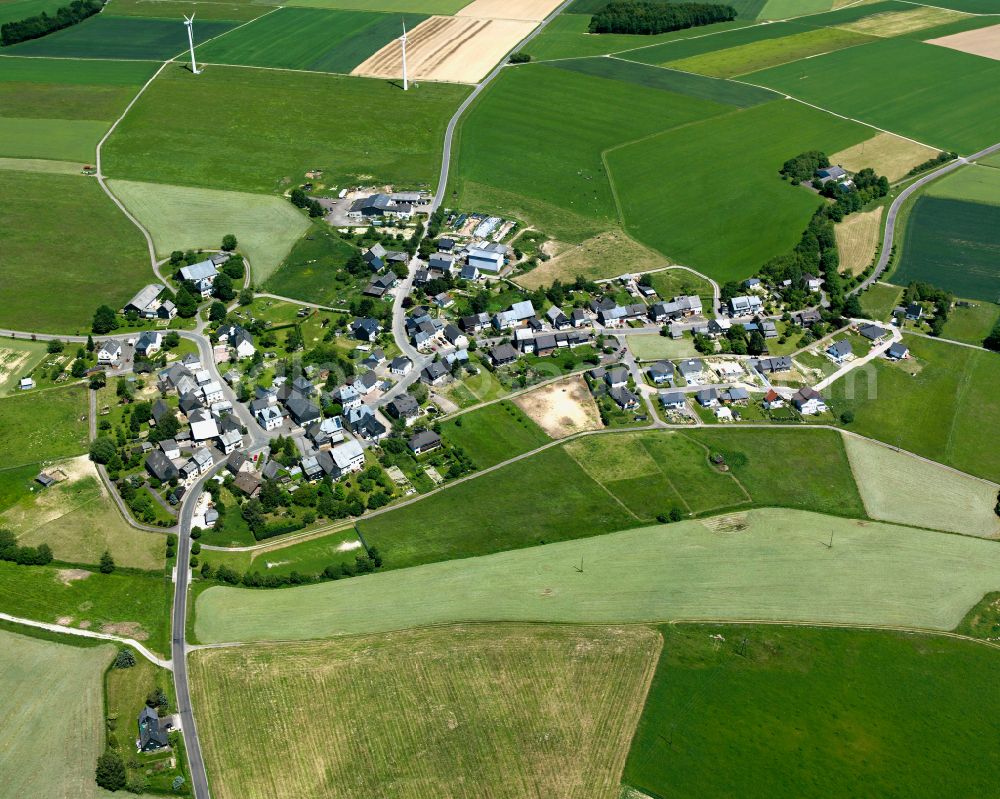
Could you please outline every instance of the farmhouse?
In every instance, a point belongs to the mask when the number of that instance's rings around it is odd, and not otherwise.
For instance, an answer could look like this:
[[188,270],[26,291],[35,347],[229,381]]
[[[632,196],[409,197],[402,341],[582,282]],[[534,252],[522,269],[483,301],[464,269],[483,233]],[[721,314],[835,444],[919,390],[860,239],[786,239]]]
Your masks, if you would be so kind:
[[158,298],[165,289],[164,284],[148,284],[135,295],[123,308],[123,313],[137,313],[141,318],[150,319],[172,319],[177,313],[176,306],[170,300],[162,301]]
[[365,219],[384,218],[410,219],[413,214],[413,207],[411,203],[403,202],[398,202],[382,192],[354,201],[347,213],[348,218],[358,220]]
[[188,418],[191,428],[191,436],[194,441],[199,442],[218,437],[219,433],[216,421],[205,408],[198,408],[193,410],[188,414]]
[[840,180],[846,177],[847,173],[845,169],[838,165],[834,165],[828,167],[817,169],[816,175],[820,183],[825,183],[832,180]]
[[809,387],[803,387],[792,396],[792,405],[803,415],[815,415],[826,411],[827,407],[821,395],[816,391]]
[[473,247],[468,250],[467,263],[481,272],[496,274],[503,268],[505,262],[506,246],[492,243],[479,247]]
[[215,265],[212,260],[207,260],[188,266],[182,267],[180,273],[182,280],[192,282],[195,288],[204,298],[211,294],[215,281],[219,273]]
[[139,751],[146,752],[153,751],[167,747],[169,743],[167,732],[169,727],[160,719],[156,710],[145,704],[138,717],[138,728],[139,732],[138,745]]
[[417,433],[409,439],[408,446],[415,455],[419,455],[436,449],[441,446],[441,440],[440,436],[432,431],[425,430]]

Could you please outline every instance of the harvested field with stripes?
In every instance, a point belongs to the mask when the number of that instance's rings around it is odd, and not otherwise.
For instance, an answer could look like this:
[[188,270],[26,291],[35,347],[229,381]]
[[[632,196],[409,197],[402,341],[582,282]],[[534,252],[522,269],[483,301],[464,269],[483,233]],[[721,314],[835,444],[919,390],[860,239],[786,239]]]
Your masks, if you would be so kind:
[[474,0],[455,14],[460,17],[489,18],[530,21],[540,22],[550,13],[559,6],[562,0]]
[[894,182],[906,177],[911,169],[936,156],[938,151],[922,144],[890,133],[880,132],[871,138],[851,147],[829,156],[831,163],[839,165],[852,172],[856,172],[866,167],[874,168],[878,174],[886,176],[890,181]]
[[[469,17],[453,17],[433,16],[408,33],[407,58],[409,80],[423,80],[474,83],[482,79],[500,59],[535,28],[536,22],[502,19],[481,19]],[[352,73],[359,76],[397,79],[402,79],[402,51],[399,41],[393,41],[356,67]]]
[[842,268],[849,270],[851,274],[859,274],[872,262],[877,248],[883,208],[880,207],[868,212],[851,214],[835,227],[836,239]]

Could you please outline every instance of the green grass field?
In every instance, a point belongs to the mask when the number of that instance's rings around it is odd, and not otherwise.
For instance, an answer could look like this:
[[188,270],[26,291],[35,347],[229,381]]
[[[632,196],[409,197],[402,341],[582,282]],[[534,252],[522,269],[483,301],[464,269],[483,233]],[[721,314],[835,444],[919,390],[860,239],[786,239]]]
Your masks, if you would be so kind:
[[[797,797],[902,795],[927,799],[939,796],[944,781],[960,796],[980,796],[992,792],[991,776],[1000,766],[1000,756],[980,746],[1000,705],[1000,696],[988,682],[1000,653],[971,642],[887,632],[739,625],[663,627],[664,649],[627,762],[622,781],[654,796],[786,795],[792,785]],[[925,756],[912,758],[913,750],[927,751]]]
[[629,349],[639,361],[653,361],[663,359],[669,359],[694,357],[698,354],[694,347],[693,338],[674,339],[657,335],[642,334],[627,336],[626,338]]
[[990,91],[1000,77],[999,62],[904,38],[889,38],[869,45],[839,51],[748,75],[746,81],[773,88],[832,111],[849,116],[940,149],[951,149],[968,154],[994,143],[998,112]]
[[[326,642],[199,651],[192,659],[192,684],[213,795],[225,799],[304,798],[400,795],[430,799],[474,795],[510,799],[532,796],[584,795],[596,799],[617,799],[621,769],[660,648],[660,635],[646,628],[585,628],[496,625],[437,629]],[[247,760],[246,745],[269,756]],[[265,720],[278,717],[289,726],[282,730]],[[259,698],[251,704],[237,699],[249,695]],[[318,713],[327,721],[315,724]]]
[[62,5],[61,0],[7,0],[0,4],[0,24],[20,20],[43,12],[52,14]]
[[[395,14],[404,13],[413,13],[450,15],[468,5],[467,0],[295,0],[294,6],[387,12]],[[270,4],[278,5],[280,0],[266,0]]]
[[370,276],[354,277],[344,267],[356,250],[355,246],[343,240],[324,223],[317,223],[306,228],[303,236],[291,248],[279,266],[261,285],[264,290],[282,296],[339,307],[346,307],[352,299],[356,299],[370,281]]
[[143,641],[149,649],[161,654],[169,652],[170,602],[172,587],[168,577],[131,573],[102,574],[84,569],[70,569],[58,566],[22,566],[0,561],[0,610],[18,617],[117,634]]
[[991,302],[1000,301],[1000,205],[924,196],[917,199],[907,222],[905,236],[898,264],[892,275],[893,281],[904,285],[914,281],[926,281],[963,297]]
[[[813,148],[832,152],[857,143],[867,136],[866,128],[796,103],[778,101],[677,128],[607,152],[606,158],[628,232],[637,240],[720,281],[749,277],[767,260],[792,250],[818,204],[815,195],[779,179],[777,171],[789,154]],[[765,227],[758,224],[763,217],[769,221]]]
[[994,556],[995,542],[903,527],[783,509],[760,509],[708,521],[695,520],[622,532],[317,585],[274,591],[211,587],[197,597],[195,629],[199,642],[305,639],[464,621],[541,621],[587,623],[651,622],[680,618],[706,619],[743,618],[909,625],[948,630],[960,622],[970,607],[1000,582],[1000,564]]
[[[404,94],[389,82],[337,76],[265,71],[217,66],[196,77],[179,65],[165,71],[138,102],[105,147],[105,171],[112,177],[241,191],[272,192],[302,180],[307,169],[324,169],[327,184],[388,181],[400,186],[431,185],[438,175],[444,127],[468,88],[444,84],[427,84]],[[358,126],[354,113],[342,113],[344,109],[379,109]],[[190,114],[212,115],[213,125],[190,126]]]
[[209,3],[198,0],[114,0],[114,16],[137,17],[150,17],[173,20],[196,13],[198,19],[209,20],[223,20],[235,22],[245,22],[256,18],[272,10],[269,6],[256,3],[252,0],[213,0]]
[[111,180],[108,186],[131,212],[151,233],[159,256],[166,257],[172,250],[194,248],[218,248],[224,235],[234,233],[237,237],[240,249],[250,261],[255,284],[263,283],[278,267],[297,241],[309,228],[308,218],[283,198],[265,195],[118,180]]
[[976,302],[964,307],[954,306],[951,310],[943,330],[942,337],[976,345],[980,345],[1000,318],[1000,306],[994,303],[986,302]]
[[426,18],[422,15],[406,14],[401,18],[395,15],[362,11],[327,10],[319,8],[281,8],[249,25],[199,48],[195,54],[201,62],[293,69],[346,74],[399,35],[402,20],[410,30]]
[[86,390],[83,386],[27,391],[0,400],[0,416],[3,420],[4,434],[0,438],[0,461],[4,468],[25,464],[58,459],[83,453],[87,450],[88,425],[87,421],[88,405]]
[[10,117],[0,117],[0,152],[5,156],[20,158],[35,158],[78,161],[81,165],[93,163],[97,144],[110,125],[102,121],[71,119],[66,120]]
[[993,511],[997,501],[996,486],[864,439],[847,436],[844,444],[868,515],[875,519],[982,537],[1000,537],[1000,517]]
[[[209,562],[216,566],[224,564],[242,573],[249,570],[265,574],[284,575],[296,571],[302,574],[313,575],[323,571],[328,566],[342,563],[353,565],[362,545],[350,524],[348,528],[296,543],[284,543],[280,540],[275,541],[271,548],[240,552],[202,551],[202,562]],[[212,539],[208,533],[203,539],[203,543]]]
[[[94,765],[103,748],[104,730],[103,705],[103,674],[115,651],[112,645],[85,647],[56,643],[0,630],[0,690],[5,698],[0,707],[0,768],[4,776],[4,794],[13,797],[76,797],[94,799],[113,796],[97,786],[94,780]],[[69,728],[74,740],[73,745],[65,745]]]
[[617,226],[617,209],[601,155],[605,148],[724,112],[727,106],[623,81],[618,81],[545,66],[529,66],[505,71],[481,96],[463,119],[454,156],[453,178],[448,192],[458,192],[454,203],[460,207],[483,207],[527,219],[562,241],[577,243]]
[[0,246],[5,254],[0,264],[0,277],[5,289],[0,295],[0,324],[15,329],[43,332],[87,332],[95,308],[103,303],[119,309],[141,287],[152,280],[146,246],[140,233],[103,193],[96,181],[63,175],[0,171],[0,194],[18,201],[0,204]]
[[11,339],[5,338],[0,341],[0,398],[20,392],[18,386],[20,378],[26,375],[47,357],[47,345],[41,342],[19,339]]
[[[995,166],[987,168],[977,165],[959,169],[929,184],[923,192],[927,196],[996,205],[1000,205],[1000,170]],[[988,164],[991,158],[996,158],[1000,153],[984,158],[979,164]]]
[[[182,20],[150,19],[131,17],[117,17],[101,14],[43,37],[3,48],[11,54],[67,58],[94,58],[162,61],[186,52],[188,44]],[[203,42],[234,27],[235,23],[205,20],[194,27],[195,44]]]
[[898,306],[902,296],[902,288],[897,286],[879,282],[874,284],[866,291],[860,295],[859,299],[863,310],[868,317],[875,320],[888,321],[894,308]]
[[0,82],[38,83],[51,85],[126,86],[138,88],[156,71],[156,64],[125,61],[104,61],[81,59],[56,59],[14,58],[0,58]]
[[842,379],[831,385],[829,402],[834,411],[853,410],[856,420],[849,426],[852,431],[902,448],[977,476],[1000,483],[1000,455],[991,437],[982,433],[1000,414],[1000,403],[994,390],[1000,379],[1000,361],[995,354],[920,337],[906,336],[904,340],[913,358],[894,364],[880,359],[874,362],[874,368],[854,381]]
[[451,443],[462,448],[479,469],[486,468],[546,444],[551,440],[540,427],[512,402],[504,401],[483,407],[442,423],[442,433]]
[[[735,28],[716,26],[687,30],[684,35],[663,43],[623,52],[621,56],[637,62],[660,65],[674,61],[727,51],[758,42],[790,36],[810,30],[811,26],[796,22],[776,22],[766,24],[748,25],[744,23],[735,23]],[[708,32],[712,35],[701,35]]]

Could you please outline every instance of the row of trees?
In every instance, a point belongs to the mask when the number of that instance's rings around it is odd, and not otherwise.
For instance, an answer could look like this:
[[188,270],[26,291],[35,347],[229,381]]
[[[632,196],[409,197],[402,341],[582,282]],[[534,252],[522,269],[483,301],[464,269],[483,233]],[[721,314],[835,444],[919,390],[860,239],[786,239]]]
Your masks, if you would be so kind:
[[18,546],[16,537],[11,531],[0,528],[0,560],[16,563],[22,565],[45,565],[53,561],[53,554],[51,549],[48,545],[43,543],[37,547],[25,546]]
[[214,580],[231,585],[239,585],[256,588],[276,588],[342,579],[364,574],[372,573],[380,568],[384,564],[376,548],[369,548],[365,554],[356,555],[354,564],[346,563],[331,564],[321,572],[314,574],[304,574],[294,571],[286,575],[266,574],[248,571],[241,573],[223,564],[215,566],[206,561],[201,567],[200,572],[203,579]]
[[666,32],[730,21],[736,18],[737,12],[732,6],[712,3],[682,3],[648,2],[640,0],[623,0],[616,2],[611,2],[592,17],[589,27],[590,33],[607,33],[653,35]]
[[103,6],[103,0],[74,0],[69,5],[58,8],[53,17],[45,12],[19,20],[8,22],[0,26],[0,44],[5,46],[42,37],[48,34],[78,23],[100,11]]
[[291,191],[290,198],[291,203],[297,207],[308,211],[309,216],[312,218],[322,217],[325,213],[320,203],[316,200],[311,198],[299,187]]

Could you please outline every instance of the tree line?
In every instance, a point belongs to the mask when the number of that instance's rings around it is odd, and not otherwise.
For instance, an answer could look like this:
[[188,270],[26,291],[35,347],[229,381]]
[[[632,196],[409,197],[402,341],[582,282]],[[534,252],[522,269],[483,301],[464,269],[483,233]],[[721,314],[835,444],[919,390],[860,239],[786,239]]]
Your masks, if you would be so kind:
[[621,0],[612,2],[593,15],[589,27],[589,33],[607,33],[653,35],[666,32],[730,21],[736,18],[737,12],[732,6],[712,3],[677,3],[651,2],[640,0]]
[[53,560],[53,553],[48,544],[43,543],[37,547],[25,546],[18,546],[16,538],[12,532],[6,529],[0,529],[0,560],[11,562],[21,565],[46,565]]
[[54,16],[50,16],[45,12],[19,20],[8,22],[0,26],[0,44],[5,46],[42,37],[48,34],[74,25],[99,12],[103,6],[103,0],[74,0],[69,5],[58,8]]
[[294,571],[286,575],[267,574],[263,575],[257,571],[247,571],[240,573],[224,564],[216,567],[206,561],[202,566],[200,572],[202,579],[214,580],[227,584],[255,588],[276,588],[343,579],[359,575],[372,573],[383,566],[383,561],[376,548],[370,547],[365,553],[356,556],[354,564],[347,563],[331,564],[322,571],[315,574],[304,574]]

